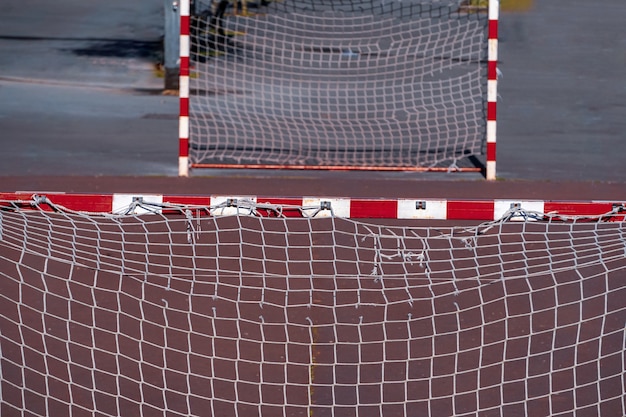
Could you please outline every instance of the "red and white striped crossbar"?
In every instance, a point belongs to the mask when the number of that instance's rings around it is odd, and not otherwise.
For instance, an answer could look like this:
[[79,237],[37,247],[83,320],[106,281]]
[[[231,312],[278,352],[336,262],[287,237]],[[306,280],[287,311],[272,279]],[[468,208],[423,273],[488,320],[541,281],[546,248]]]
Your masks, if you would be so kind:
[[496,156],[497,96],[497,84],[498,72],[497,68],[498,56],[498,40],[499,0],[489,0],[488,47],[488,79],[487,104],[486,159],[486,171],[485,175],[487,180],[496,180]]
[[[600,216],[619,209],[621,214],[616,219],[624,220],[626,213],[626,202],[600,201],[553,201],[513,199],[476,200],[466,199],[363,199],[328,197],[310,197],[288,198],[249,196],[227,196],[221,195],[197,196],[148,194],[107,194],[19,193],[0,193],[0,207],[6,207],[12,202],[25,202],[19,207],[34,208],[29,202],[44,196],[54,205],[63,207],[70,210],[93,213],[126,213],[133,202],[139,201],[149,204],[178,206],[213,207],[229,202],[232,210],[226,212],[215,210],[213,214],[227,214],[237,210],[238,202],[250,202],[260,205],[273,205],[283,207],[304,207],[310,210],[320,209],[316,217],[331,216],[331,211],[323,208],[332,208],[332,214],[338,217],[358,219],[376,219],[472,220],[487,221],[500,219],[510,208],[518,208],[530,212],[568,216]],[[36,207],[46,211],[54,208],[43,202]],[[294,211],[289,214],[293,215],[307,216],[307,212]],[[140,214],[147,211],[138,207],[134,214]]]

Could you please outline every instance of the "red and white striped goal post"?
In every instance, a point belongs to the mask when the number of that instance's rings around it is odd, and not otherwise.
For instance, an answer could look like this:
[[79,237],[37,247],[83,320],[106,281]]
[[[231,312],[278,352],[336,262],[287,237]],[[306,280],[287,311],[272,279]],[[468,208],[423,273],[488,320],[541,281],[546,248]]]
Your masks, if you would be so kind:
[[486,156],[486,170],[485,175],[487,180],[496,180],[496,151],[497,101],[498,91],[497,86],[498,72],[497,68],[498,58],[498,28],[500,4],[500,0],[489,0],[488,51],[488,70],[487,111]]
[[206,196],[125,193],[105,194],[34,193],[16,192],[12,193],[0,193],[0,209],[13,207],[49,211],[61,208],[71,211],[88,213],[139,214],[150,212],[179,213],[186,209],[204,208],[209,215],[225,215],[245,212],[249,209],[262,216],[274,216],[277,212],[287,217],[324,217],[333,216],[352,219],[457,220],[489,221],[498,220],[512,211],[532,213],[548,217],[565,219],[585,217],[597,217],[611,214],[612,221],[624,221],[626,216],[626,202],[606,201],[555,201],[516,199],[448,199],[426,198],[372,199],[329,197],[279,197],[210,195]]
[[190,72],[190,0],[182,0],[180,3],[180,34],[179,85],[179,176],[189,176],[189,135],[190,131],[189,122],[189,104],[190,86],[189,82]]

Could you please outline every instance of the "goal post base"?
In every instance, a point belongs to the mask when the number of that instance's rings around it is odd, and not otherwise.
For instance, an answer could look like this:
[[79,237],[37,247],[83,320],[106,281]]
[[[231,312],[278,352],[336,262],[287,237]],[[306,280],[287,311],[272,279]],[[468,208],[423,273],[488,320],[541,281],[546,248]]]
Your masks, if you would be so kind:
[[189,166],[188,157],[183,156],[179,156],[179,176],[182,177],[188,177],[189,175]]

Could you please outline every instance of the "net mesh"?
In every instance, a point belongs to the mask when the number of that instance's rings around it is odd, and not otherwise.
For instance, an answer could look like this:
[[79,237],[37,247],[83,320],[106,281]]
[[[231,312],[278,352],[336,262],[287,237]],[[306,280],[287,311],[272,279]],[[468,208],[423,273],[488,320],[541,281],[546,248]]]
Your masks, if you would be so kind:
[[[7,204],[0,214],[0,357],[1,415],[60,415],[277,416],[494,416],[625,415],[626,230],[623,222],[496,222],[476,227],[434,228],[373,224],[334,217],[320,218],[261,217],[239,214],[220,216],[226,208],[171,208],[150,214],[100,215],[77,213],[53,206],[56,212],[24,210]],[[253,212],[281,214],[275,207]]]
[[224,0],[197,4],[198,13],[191,22],[190,131],[189,159],[192,164],[227,164],[380,167],[420,167],[449,166],[483,153],[486,130],[487,15],[484,10],[464,7],[461,0],[289,0],[250,3],[246,12]]

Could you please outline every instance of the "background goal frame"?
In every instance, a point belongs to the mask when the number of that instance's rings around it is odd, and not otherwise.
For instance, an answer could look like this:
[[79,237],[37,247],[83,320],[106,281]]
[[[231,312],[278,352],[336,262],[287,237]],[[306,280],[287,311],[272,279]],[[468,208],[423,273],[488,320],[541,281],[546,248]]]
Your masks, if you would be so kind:
[[192,39],[190,27],[192,18],[190,0],[180,0],[180,67],[179,94],[180,100],[179,123],[179,176],[189,176],[191,168],[241,168],[248,169],[255,168],[278,169],[311,170],[360,170],[375,171],[379,170],[394,171],[440,171],[444,172],[461,171],[482,171],[487,180],[496,180],[496,172],[497,103],[498,61],[498,25],[500,10],[500,0],[489,0],[487,8],[479,11],[488,15],[486,86],[485,120],[486,126],[483,147],[485,161],[480,163],[483,167],[456,167],[455,163],[450,167],[423,166],[409,167],[404,167],[348,165],[310,165],[305,163],[283,164],[203,164],[190,160],[190,99],[193,99],[190,88],[191,64],[190,60]]

